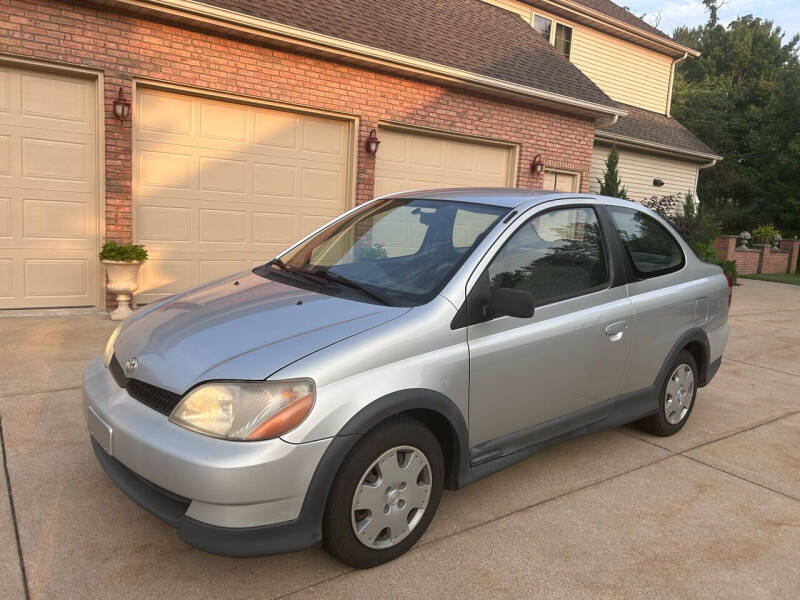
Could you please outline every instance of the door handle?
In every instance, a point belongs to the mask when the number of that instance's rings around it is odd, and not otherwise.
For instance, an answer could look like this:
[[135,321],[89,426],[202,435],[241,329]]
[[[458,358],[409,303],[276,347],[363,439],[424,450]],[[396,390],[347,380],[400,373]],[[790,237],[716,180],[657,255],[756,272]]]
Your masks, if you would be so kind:
[[620,321],[609,324],[605,329],[605,333],[611,338],[611,341],[616,341],[620,339],[627,328],[629,324],[625,321]]

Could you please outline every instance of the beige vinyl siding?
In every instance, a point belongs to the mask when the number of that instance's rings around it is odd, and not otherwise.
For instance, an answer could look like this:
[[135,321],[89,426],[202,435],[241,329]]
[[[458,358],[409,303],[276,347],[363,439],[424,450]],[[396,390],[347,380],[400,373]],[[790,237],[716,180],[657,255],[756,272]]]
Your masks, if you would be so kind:
[[520,15],[526,22],[531,23],[534,13],[574,28],[570,60],[599,87],[614,100],[660,113],[666,113],[671,79],[672,61],[670,57],[548,13],[514,0],[483,0]]
[[[698,166],[697,162],[623,148],[618,148],[620,156],[619,165],[620,178],[627,189],[629,199],[640,202],[653,196],[680,195],[685,196],[687,192],[696,193]],[[593,151],[590,175],[590,192],[598,193],[600,186],[597,180],[602,178],[605,171],[605,162],[611,147],[604,144],[596,144]],[[661,179],[665,184],[660,187],[653,186],[653,179]]]

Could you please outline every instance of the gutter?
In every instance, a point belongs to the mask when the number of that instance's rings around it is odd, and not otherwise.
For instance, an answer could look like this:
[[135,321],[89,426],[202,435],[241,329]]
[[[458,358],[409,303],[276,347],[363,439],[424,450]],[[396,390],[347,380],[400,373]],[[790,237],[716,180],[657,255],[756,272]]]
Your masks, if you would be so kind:
[[106,0],[107,4],[125,5],[136,11],[147,10],[174,17],[182,17],[257,37],[322,51],[327,54],[355,58],[359,61],[388,66],[450,82],[460,82],[477,89],[535,101],[543,104],[569,108],[581,114],[615,119],[628,113],[624,110],[490,77],[350,41],[212,6],[193,0]]
[[701,159],[707,162],[698,168],[708,168],[713,166],[719,161],[723,160],[722,156],[711,154],[687,150],[676,147],[619,135],[606,133],[598,130],[595,135],[595,139],[602,142],[615,143],[624,146],[631,146],[639,148],[645,148],[663,154],[673,155],[682,158]]
[[670,118],[672,95],[673,97],[673,87],[676,67],[683,62],[688,58],[688,52],[685,52],[682,57],[679,57],[672,60],[669,83],[668,91],[668,95],[666,103],[666,110],[665,115]]

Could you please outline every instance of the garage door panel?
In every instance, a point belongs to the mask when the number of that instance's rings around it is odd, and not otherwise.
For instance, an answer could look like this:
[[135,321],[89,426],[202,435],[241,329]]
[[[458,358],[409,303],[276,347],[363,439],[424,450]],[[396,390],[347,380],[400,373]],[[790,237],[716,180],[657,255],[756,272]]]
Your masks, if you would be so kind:
[[187,243],[192,241],[192,209],[187,207],[165,206],[159,206],[148,204],[136,206],[135,214],[138,240],[150,246],[157,246],[159,242],[182,242]]
[[225,142],[235,142],[242,146],[248,142],[248,108],[230,104],[202,102],[199,105],[199,118],[200,122],[199,133],[200,141]]
[[253,190],[254,194],[283,197],[295,197],[297,193],[296,180],[297,182],[297,168],[293,166],[274,164],[254,163]]
[[87,101],[86,94],[92,90],[83,82],[44,73],[22,73],[21,78],[21,112],[23,116],[54,119],[77,122],[86,125],[93,122],[94,115],[87,115],[87,108],[93,105]]
[[138,162],[140,173],[140,181],[143,186],[158,188],[170,188],[190,191],[192,187],[192,155],[173,152],[145,150],[143,149],[138,152]]
[[382,129],[380,133],[381,144],[379,148],[378,156],[381,163],[397,163],[403,166],[408,160],[408,143],[410,138],[407,134],[392,130],[384,130]]
[[246,240],[246,229],[247,215],[244,211],[221,210],[217,209],[211,210],[200,210],[199,219],[199,242],[225,242],[233,244],[237,243],[244,244]]
[[[224,274],[225,269],[239,270],[253,263],[262,264],[307,231],[315,229],[346,209],[349,125],[343,121],[259,107],[140,89],[140,103],[145,114],[140,117],[141,128],[135,131],[135,156],[138,163],[134,185],[134,236],[152,251],[152,268],[142,269],[145,292],[138,297],[143,303]],[[184,103],[177,125],[169,120],[170,109]]]
[[198,186],[200,191],[211,191],[243,194],[248,191],[249,175],[249,166],[246,161],[200,156],[198,162],[199,181]]
[[93,80],[41,71],[4,67],[0,68],[0,308],[14,308],[94,305],[98,297],[97,237],[98,221],[96,139],[96,88]]
[[281,244],[285,247],[295,241],[299,238],[299,223],[294,214],[273,212],[268,213],[264,212],[253,212],[252,229],[252,240],[254,244]]
[[181,141],[190,141],[193,129],[193,106],[191,98],[147,90],[140,90],[138,94],[138,101],[136,107],[138,135],[143,139],[153,139],[161,141],[176,135]]
[[422,167],[426,167],[438,169],[442,168],[442,157],[444,149],[444,143],[440,140],[433,138],[420,136],[411,138],[410,163]]
[[290,113],[278,111],[256,111],[254,118],[254,138],[253,143],[263,149],[275,148],[280,149],[299,149],[300,116]]

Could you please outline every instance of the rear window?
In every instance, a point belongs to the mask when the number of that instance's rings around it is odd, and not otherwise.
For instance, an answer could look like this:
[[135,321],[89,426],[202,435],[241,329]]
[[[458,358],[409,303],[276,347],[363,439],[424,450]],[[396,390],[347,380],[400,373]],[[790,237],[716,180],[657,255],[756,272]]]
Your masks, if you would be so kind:
[[680,245],[671,233],[655,219],[643,212],[632,209],[613,206],[609,206],[608,209],[614,221],[616,229],[637,274],[643,278],[655,277],[679,270],[685,264],[685,258]]

